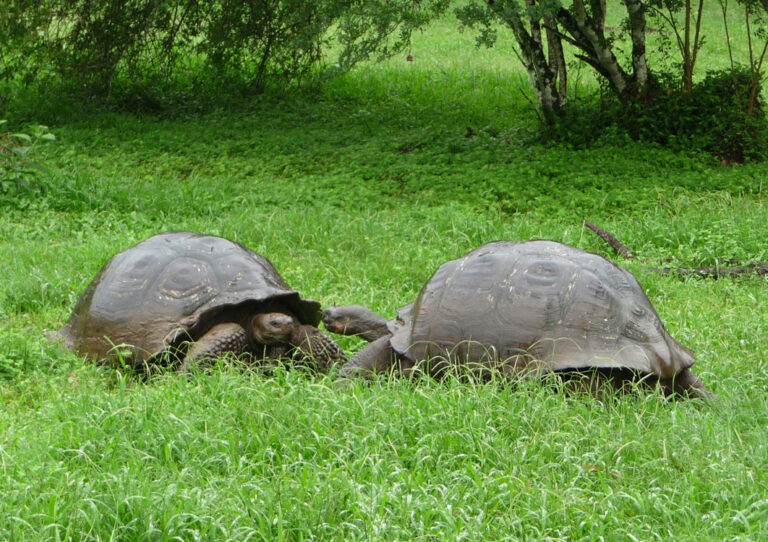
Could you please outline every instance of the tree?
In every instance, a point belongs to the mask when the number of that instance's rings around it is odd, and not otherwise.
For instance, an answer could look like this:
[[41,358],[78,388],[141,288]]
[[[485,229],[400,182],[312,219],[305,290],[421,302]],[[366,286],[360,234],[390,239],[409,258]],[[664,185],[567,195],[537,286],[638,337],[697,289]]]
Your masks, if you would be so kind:
[[487,0],[483,2],[473,1],[458,9],[457,14],[466,26],[480,28],[479,42],[491,46],[495,39],[493,24],[499,20],[511,29],[519,46],[518,55],[529,74],[546,122],[554,122],[556,114],[567,101],[567,76],[562,44],[564,40],[578,50],[576,57],[588,64],[600,74],[623,103],[646,99],[652,80],[646,57],[646,9],[640,0],[624,0],[632,49],[630,66],[623,66],[613,49],[613,39],[605,35],[606,4],[604,0],[572,0],[570,7],[564,7],[556,0],[525,0],[523,5],[517,0]]
[[5,0],[0,7],[0,78],[17,77],[20,72],[34,73],[42,66],[52,66],[52,74],[76,83],[95,95],[109,100],[114,79],[122,74],[135,82],[171,78],[178,68],[205,67],[217,80],[239,82],[254,91],[260,90],[269,82],[283,83],[299,80],[326,61],[325,51],[330,45],[340,48],[338,68],[345,70],[366,58],[391,56],[407,46],[412,32],[446,10],[450,0],[178,0]]
[[[479,30],[478,44],[493,45],[499,23],[510,29],[518,46],[516,54],[529,74],[543,120],[548,124],[560,126],[559,134],[567,139],[570,132],[578,142],[603,130],[588,128],[585,133],[583,120],[577,126],[562,122],[568,95],[567,65],[564,60],[563,44],[571,45],[575,58],[592,67],[616,99],[603,100],[592,122],[599,128],[611,124],[630,137],[679,148],[706,150],[729,163],[768,157],[768,122],[762,109],[761,90],[763,62],[768,52],[768,30],[764,22],[768,13],[768,0],[736,0],[744,15],[748,60],[745,67],[734,59],[727,16],[727,0],[720,0],[723,9],[724,33],[731,56],[731,70],[708,72],[699,82],[695,78],[695,68],[704,38],[702,31],[703,0],[624,0],[611,6],[621,8],[626,15],[623,28],[606,28],[606,0],[547,0],[469,0],[456,11],[464,25]],[[672,40],[660,40],[661,46],[679,54],[678,72],[672,72],[669,63],[652,71],[646,52],[646,36],[649,30],[648,19],[659,25]],[[621,54],[624,43],[630,44],[628,53]]]

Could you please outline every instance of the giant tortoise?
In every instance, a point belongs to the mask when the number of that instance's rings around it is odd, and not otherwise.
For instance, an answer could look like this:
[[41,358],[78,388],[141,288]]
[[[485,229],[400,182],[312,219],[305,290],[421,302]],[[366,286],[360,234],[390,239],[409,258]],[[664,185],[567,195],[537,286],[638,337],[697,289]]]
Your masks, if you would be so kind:
[[304,298],[291,288],[267,259],[242,245],[223,238],[190,232],[177,231],[158,234],[116,255],[105,264],[81,296],[66,324],[52,337],[82,355],[100,359],[120,357],[132,366],[150,365],[164,358],[180,362],[180,371],[186,371],[200,360],[213,358],[225,353],[248,354],[261,358],[278,358],[296,348],[309,355],[320,369],[326,369],[333,362],[347,359],[333,340],[317,328],[321,316],[320,303]]
[[371,342],[340,370],[343,377],[362,376],[394,369],[404,374],[418,368],[438,377],[456,367],[468,368],[471,374],[486,376],[493,373],[526,375],[552,373],[578,373],[585,369],[612,374],[618,381],[645,375],[645,381],[657,382],[665,392],[709,396],[709,392],[690,368],[694,363],[694,354],[670,336],[634,275],[602,257],[558,242],[540,240],[521,242],[494,242],[481,246],[458,259],[444,263],[424,285],[415,301],[399,309],[397,318],[390,321],[359,305],[326,308],[322,317],[327,329],[336,333],[360,336]]

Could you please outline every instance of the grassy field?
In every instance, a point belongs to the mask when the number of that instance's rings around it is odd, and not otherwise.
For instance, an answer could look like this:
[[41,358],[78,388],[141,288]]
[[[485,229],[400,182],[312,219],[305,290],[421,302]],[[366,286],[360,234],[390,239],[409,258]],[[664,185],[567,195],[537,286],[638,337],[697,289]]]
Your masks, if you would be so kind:
[[[415,41],[412,63],[399,58],[378,66],[363,66],[310,98],[265,96],[248,104],[192,115],[139,116],[123,113],[82,113],[52,99],[10,120],[47,122],[57,137],[36,155],[52,169],[46,194],[3,202],[0,225],[0,540],[599,540],[759,540],[768,538],[768,299],[765,279],[749,276],[719,281],[656,275],[649,268],[671,259],[686,265],[714,264],[716,257],[768,262],[765,163],[722,168],[710,157],[681,155],[609,136],[588,150],[543,144],[536,137],[536,118],[522,95],[527,80],[510,62],[509,46],[477,51],[448,18]],[[387,380],[342,389],[333,380],[297,371],[266,376],[229,366],[186,380],[168,374],[146,383],[61,351],[44,340],[42,332],[62,326],[84,287],[110,256],[157,232],[183,228],[230,237],[269,257],[293,287],[325,304],[363,303],[388,316],[411,300],[438,265],[492,239],[552,238],[617,259],[603,242],[580,224],[584,218],[603,226],[636,252],[638,260],[616,260],[636,274],[673,336],[697,353],[696,371],[719,397],[713,403],[667,401],[651,393],[598,399],[557,394],[533,381],[515,387]],[[346,337],[339,342],[351,354],[363,344]]]

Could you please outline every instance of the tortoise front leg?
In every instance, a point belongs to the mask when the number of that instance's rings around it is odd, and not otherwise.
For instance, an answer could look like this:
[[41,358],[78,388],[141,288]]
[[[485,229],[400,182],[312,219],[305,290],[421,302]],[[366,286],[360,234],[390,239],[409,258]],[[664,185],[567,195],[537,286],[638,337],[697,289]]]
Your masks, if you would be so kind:
[[315,327],[310,325],[299,325],[290,340],[290,342],[298,351],[316,362],[319,370],[328,370],[332,364],[339,362],[346,362],[347,358],[342,350],[327,334]]
[[182,363],[178,369],[178,373],[188,373],[192,367],[202,361],[215,359],[226,353],[230,352],[236,355],[240,355],[248,350],[248,341],[245,329],[237,323],[222,323],[213,327],[197,341],[191,345]]

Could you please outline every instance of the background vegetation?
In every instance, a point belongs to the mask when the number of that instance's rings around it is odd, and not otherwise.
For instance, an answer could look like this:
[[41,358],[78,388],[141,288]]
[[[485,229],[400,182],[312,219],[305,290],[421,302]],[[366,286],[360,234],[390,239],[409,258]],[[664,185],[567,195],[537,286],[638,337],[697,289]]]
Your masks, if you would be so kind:
[[[316,86],[366,60],[389,58],[409,48],[413,32],[448,14],[456,14],[464,28],[476,33],[476,44],[492,48],[501,36],[515,44],[505,49],[507,62],[524,68],[530,81],[526,98],[534,105],[550,138],[577,145],[592,144],[596,135],[610,128],[639,141],[654,142],[673,149],[706,150],[726,163],[765,159],[768,152],[768,132],[761,95],[763,65],[768,48],[765,2],[753,0],[723,0],[662,0],[611,2],[604,0],[553,2],[546,0],[321,0],[306,2],[290,0],[171,0],[43,1],[9,0],[0,9],[0,88],[8,97],[20,93],[63,93],[80,103],[92,101],[134,111],[161,111],[191,102],[192,107],[221,102],[223,96],[237,99],[276,89]],[[727,62],[717,68],[699,61],[707,40],[713,40]],[[578,93],[582,70],[599,83],[600,95]]]
[[[675,152],[650,143],[636,143],[620,130],[604,130],[587,147],[541,141],[536,114],[525,97],[528,76],[509,63],[511,42],[501,36],[494,49],[474,49],[472,33],[458,33],[456,21],[448,15],[416,37],[409,49],[384,64],[361,66],[311,92],[270,93],[213,107],[184,98],[149,112],[86,108],[56,94],[33,95],[19,87],[2,111],[6,131],[34,135],[28,124],[46,124],[57,140],[40,142],[27,158],[48,168],[30,177],[29,190],[2,192],[0,223],[0,538],[11,540],[247,540],[669,539],[763,539],[768,533],[767,364],[768,311],[765,278],[751,276],[717,281],[656,275],[648,267],[668,260],[714,265],[718,256],[767,261],[766,165],[752,162],[727,168],[707,153]],[[387,315],[411,300],[438,264],[494,239],[551,238],[616,258],[580,223],[583,218],[602,225],[633,249],[641,259],[620,262],[636,274],[674,337],[697,352],[696,371],[719,397],[713,404],[666,401],[651,393],[598,400],[565,396],[535,382],[515,386],[386,381],[343,389],[327,378],[296,372],[265,376],[225,364],[218,371],[186,380],[168,374],[147,384],[56,349],[41,334],[63,324],[82,290],[110,255],[162,230],[187,229],[228,236],[270,257],[292,286],[325,304],[364,303]],[[722,51],[706,49],[699,62],[714,69],[729,64]],[[574,80],[576,97],[596,91],[587,73]],[[342,339],[348,353],[361,347],[356,339]]]

